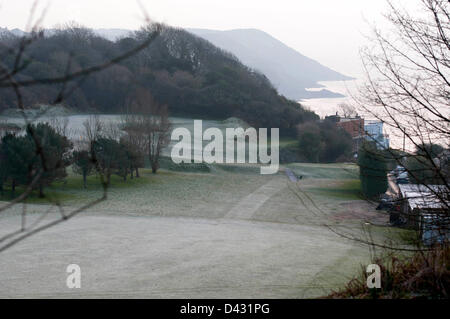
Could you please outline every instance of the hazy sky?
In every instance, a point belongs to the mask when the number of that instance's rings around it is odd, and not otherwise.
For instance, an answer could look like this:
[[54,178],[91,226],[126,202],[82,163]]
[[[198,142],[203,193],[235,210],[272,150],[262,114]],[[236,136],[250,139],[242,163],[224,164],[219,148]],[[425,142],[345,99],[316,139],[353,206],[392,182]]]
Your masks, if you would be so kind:
[[[275,1],[257,0],[140,0],[151,18],[174,26],[223,30],[242,28],[254,28],[263,30],[305,55],[317,60],[323,64],[348,75],[358,76],[361,71],[359,60],[359,48],[367,42],[363,35],[368,33],[368,22],[382,25],[381,13],[386,11],[386,0],[279,0]],[[76,21],[91,28],[116,28],[135,29],[144,23],[144,16],[136,0],[55,0],[41,1],[39,3],[39,12],[48,7],[44,22],[44,27],[50,27],[70,21]],[[0,27],[17,28],[25,29],[31,7],[35,0],[0,0]],[[409,0],[405,5],[409,5],[417,1]]]

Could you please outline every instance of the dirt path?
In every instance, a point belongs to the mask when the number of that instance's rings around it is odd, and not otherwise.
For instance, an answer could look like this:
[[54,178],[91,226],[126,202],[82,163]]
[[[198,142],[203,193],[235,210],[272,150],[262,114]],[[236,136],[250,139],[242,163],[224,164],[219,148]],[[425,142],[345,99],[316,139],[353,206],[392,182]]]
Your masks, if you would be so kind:
[[287,187],[285,179],[278,177],[275,177],[269,182],[265,184],[239,201],[223,218],[230,219],[251,219],[256,211],[267,201],[273,196]]

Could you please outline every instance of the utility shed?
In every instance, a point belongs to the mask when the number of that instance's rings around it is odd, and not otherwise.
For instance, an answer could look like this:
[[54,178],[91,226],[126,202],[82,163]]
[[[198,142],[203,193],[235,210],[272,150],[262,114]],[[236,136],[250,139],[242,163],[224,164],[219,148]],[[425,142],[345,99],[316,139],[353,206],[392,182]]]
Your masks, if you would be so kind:
[[401,203],[401,214],[405,217],[407,225],[419,231],[422,238],[427,244],[431,244],[449,239],[449,216],[450,210],[449,189],[444,185],[430,185],[406,184],[399,184],[399,188]]

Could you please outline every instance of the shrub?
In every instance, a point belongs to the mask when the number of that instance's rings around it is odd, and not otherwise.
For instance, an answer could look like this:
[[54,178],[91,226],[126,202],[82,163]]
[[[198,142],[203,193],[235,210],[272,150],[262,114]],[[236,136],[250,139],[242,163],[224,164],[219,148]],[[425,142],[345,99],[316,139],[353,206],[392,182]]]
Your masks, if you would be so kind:
[[379,151],[374,142],[364,142],[360,148],[358,154],[358,165],[360,169],[360,177],[362,192],[368,198],[374,198],[386,192],[388,186],[387,177],[387,160],[383,153]]
[[439,246],[429,251],[418,251],[412,257],[400,259],[392,254],[382,258],[378,258],[372,263],[380,265],[381,271],[381,289],[369,289],[366,284],[367,274],[364,267],[360,276],[347,283],[345,287],[338,291],[333,292],[326,298],[380,298],[387,299],[410,298],[419,298],[448,299],[450,290],[450,250],[448,246],[442,247]]
[[325,122],[321,123],[317,122],[309,122],[304,124],[299,125],[297,129],[299,146],[303,156],[310,162],[320,162],[327,163],[336,162],[339,158],[341,161],[345,158],[350,158],[352,149],[352,138],[346,131],[337,127],[333,123]]

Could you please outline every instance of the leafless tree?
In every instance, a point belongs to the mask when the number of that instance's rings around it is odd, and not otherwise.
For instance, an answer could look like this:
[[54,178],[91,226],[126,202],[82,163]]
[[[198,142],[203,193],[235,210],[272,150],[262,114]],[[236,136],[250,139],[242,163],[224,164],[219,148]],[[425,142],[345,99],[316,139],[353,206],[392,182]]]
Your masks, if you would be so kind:
[[49,123],[52,128],[59,134],[63,136],[70,136],[72,132],[70,132],[69,127],[69,119],[66,117],[61,118],[56,116],[54,116],[50,118]]
[[[389,2],[390,12],[386,17],[392,27],[388,35],[375,27],[373,38],[374,47],[368,47],[361,51],[367,77],[367,84],[362,87],[358,104],[365,112],[385,123],[392,135],[403,140],[403,152],[391,152],[390,156],[400,165],[404,166],[409,176],[426,191],[439,199],[442,212],[448,217],[449,207],[449,176],[445,172],[449,168],[437,164],[436,157],[445,155],[433,154],[430,145],[439,144],[446,150],[450,144],[450,45],[449,41],[450,31],[450,3],[444,0],[420,0],[422,12],[409,13]],[[433,183],[443,185],[438,188],[431,186],[430,178],[424,178],[425,171],[433,176]],[[416,166],[406,165],[414,161]],[[439,163],[449,163],[442,159]]]
[[169,143],[169,131],[171,126],[166,105],[162,105],[155,101],[150,92],[143,89],[137,89],[130,101],[129,100],[127,114],[124,120],[124,128],[136,145],[142,145],[144,148],[151,166],[153,174],[159,169],[159,161],[162,149]]
[[102,136],[116,141],[119,141],[122,136],[123,136],[123,132],[119,126],[119,123],[113,122],[114,121],[109,121],[101,124],[102,128],[101,133]]
[[86,139],[85,143],[86,142],[89,148],[95,140],[96,140],[101,136],[103,129],[104,131],[104,126],[99,116],[99,115],[94,114],[96,115],[91,115],[88,119],[83,122],[84,132],[84,136]]
[[353,105],[346,103],[342,103],[338,105],[338,106],[341,113],[344,118],[351,118],[356,116],[357,115],[357,111],[355,107]]
[[[414,245],[400,249],[415,251],[413,257],[408,260],[409,264],[399,265],[398,269],[391,269],[391,276],[402,289],[412,291],[418,287],[448,297],[448,269],[445,265],[449,252],[448,240],[449,230],[450,194],[448,168],[449,163],[450,125],[450,2],[446,0],[416,0],[422,9],[411,13],[387,0],[389,11],[385,16],[390,26],[390,30],[384,30],[374,27],[370,40],[371,46],[362,49],[361,53],[367,79],[355,99],[357,106],[363,113],[384,123],[391,136],[403,143],[383,152],[386,160],[393,161],[403,169],[413,184],[403,188],[410,191],[399,192],[393,175],[389,175],[390,184],[398,195],[394,203],[406,209],[399,212],[400,216],[414,225],[418,235]],[[393,242],[386,244],[379,243],[370,238],[357,238],[350,236],[346,238],[359,241],[370,246],[398,250],[398,243]],[[427,241],[431,246],[423,245],[424,241],[421,233],[425,224],[428,231]],[[409,267],[408,273],[399,271],[400,267]],[[367,286],[361,285],[362,291],[367,292]],[[387,259],[398,263],[398,259],[389,259],[389,254]],[[440,149],[442,153],[436,154],[435,149]],[[351,281],[346,289],[353,286]]]
[[[50,106],[61,104],[66,99],[92,74],[112,67],[143,50],[150,45],[161,32],[161,26],[157,24],[151,24],[147,29],[146,37],[141,39],[138,45],[121,54],[96,65],[84,68],[71,68],[72,60],[70,55],[66,57],[64,74],[52,77],[34,78],[20,76],[35,61],[27,54],[27,49],[33,44],[42,40],[45,36],[41,24],[45,17],[45,9],[36,19],[37,13],[38,1],[34,2],[26,29],[27,32],[14,47],[7,47],[2,43],[0,53],[0,88],[13,90],[15,96],[17,109],[21,112],[26,128],[31,132],[36,148],[36,155],[40,157],[43,163],[43,169],[36,173],[21,195],[7,203],[0,206],[0,214],[19,204],[23,205],[22,223],[20,228],[0,238],[0,253],[19,242],[35,234],[67,220],[93,206],[107,199],[107,190],[108,186],[103,176],[100,176],[103,192],[99,198],[78,208],[67,211],[58,200],[47,197],[49,205],[47,213],[57,206],[62,218],[46,223],[41,223],[42,219],[38,219],[38,222],[29,225],[25,223],[27,211],[25,201],[30,195],[35,186],[39,184],[42,175],[47,169],[44,153],[39,139],[33,131],[32,123],[36,120],[45,115],[49,108],[33,116],[27,115],[23,90],[27,87],[37,87],[58,85],[59,89],[50,103]],[[89,130],[86,130],[88,140],[95,138],[99,130],[98,123],[95,119],[93,123],[88,123]],[[6,59],[15,61],[12,65],[3,63]],[[147,23],[150,25],[150,21],[147,17]],[[58,164],[54,167],[59,168]]]
[[122,124],[121,122],[122,129],[127,132],[121,139],[121,143],[125,146],[129,153],[132,159],[130,162],[130,177],[134,179],[134,172],[137,178],[140,178],[139,168],[144,167],[145,161],[144,159],[146,155],[147,145],[145,136],[140,128],[140,120],[141,122],[139,111],[135,109],[134,104],[132,99],[129,99],[126,108],[122,117]]
[[[423,222],[425,214],[432,217],[428,227],[436,230],[430,242],[440,241],[444,245],[448,245],[449,219],[450,190],[449,185],[450,107],[449,103],[450,93],[450,46],[449,42],[450,30],[450,2],[445,0],[418,0],[424,9],[420,12],[409,13],[402,9],[398,8],[388,1],[390,13],[385,15],[392,28],[387,36],[377,28],[373,28],[373,37],[370,42],[373,46],[362,49],[362,58],[366,73],[366,83],[361,87],[358,95],[354,97],[356,109],[367,116],[383,122],[390,134],[404,140],[403,150],[389,149],[373,155],[384,155],[386,161],[391,161],[403,167],[405,171],[417,185],[417,192],[411,196],[395,198],[394,204],[398,205],[407,200],[418,200],[431,205],[420,213],[399,212],[406,219],[410,219],[413,225]],[[400,242],[384,242],[376,241],[370,236],[359,236],[328,225],[323,225],[329,230],[339,236],[367,245],[373,249],[377,247],[384,250],[422,252],[433,248],[423,246],[422,238],[416,242],[417,246],[404,245]],[[431,150],[434,144],[440,144],[444,150],[441,154],[435,154]],[[393,176],[389,175],[389,185],[394,185]],[[314,205],[316,211],[321,212],[320,205]],[[418,165],[407,165],[412,161]]]

